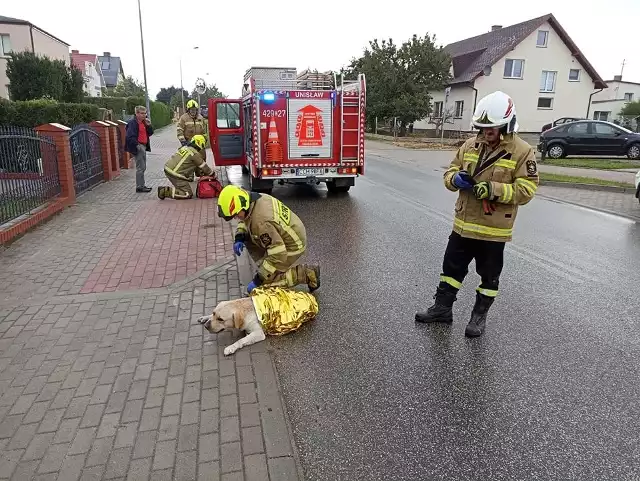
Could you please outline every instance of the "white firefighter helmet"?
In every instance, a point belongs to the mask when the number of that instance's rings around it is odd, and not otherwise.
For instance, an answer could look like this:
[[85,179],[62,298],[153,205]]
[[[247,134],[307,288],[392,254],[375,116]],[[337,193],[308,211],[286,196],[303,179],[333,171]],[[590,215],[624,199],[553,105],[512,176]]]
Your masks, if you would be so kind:
[[477,105],[472,120],[472,125],[478,129],[495,127],[500,128],[504,127],[505,133],[517,132],[519,126],[516,119],[516,111],[513,101],[510,96],[501,91],[496,91],[480,99]]

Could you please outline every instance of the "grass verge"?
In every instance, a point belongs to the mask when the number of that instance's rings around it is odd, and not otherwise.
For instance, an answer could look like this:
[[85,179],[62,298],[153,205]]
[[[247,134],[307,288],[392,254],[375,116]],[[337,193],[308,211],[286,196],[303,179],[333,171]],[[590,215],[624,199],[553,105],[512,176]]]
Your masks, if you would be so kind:
[[575,158],[553,159],[547,158],[539,165],[550,165],[563,167],[595,169],[602,170],[610,170],[635,168],[640,169],[640,161],[636,161],[603,159]]
[[583,184],[598,185],[631,188],[635,187],[632,184],[621,182],[588,177],[574,176],[539,172],[539,175],[542,182],[546,181],[561,182],[572,184]]

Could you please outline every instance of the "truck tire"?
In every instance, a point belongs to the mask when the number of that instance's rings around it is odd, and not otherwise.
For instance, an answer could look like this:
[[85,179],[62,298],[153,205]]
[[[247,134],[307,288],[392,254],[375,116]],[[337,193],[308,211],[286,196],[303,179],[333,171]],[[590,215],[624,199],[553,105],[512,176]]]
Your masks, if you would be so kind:
[[337,185],[335,181],[327,181],[326,184],[328,192],[332,194],[336,194],[347,193],[350,189],[351,185]]
[[271,194],[273,187],[273,180],[267,180],[259,179],[255,177],[251,174],[249,174],[250,182],[250,190],[260,193]]
[[245,165],[244,165],[240,168],[242,168],[242,174],[245,175],[249,174],[250,172],[249,168]]

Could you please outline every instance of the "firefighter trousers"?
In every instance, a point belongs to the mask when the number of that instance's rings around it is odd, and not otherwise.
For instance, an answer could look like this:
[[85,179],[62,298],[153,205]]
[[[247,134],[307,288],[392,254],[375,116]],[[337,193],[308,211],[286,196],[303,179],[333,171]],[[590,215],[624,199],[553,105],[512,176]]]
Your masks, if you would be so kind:
[[[265,287],[269,286],[276,287],[289,288],[301,285],[307,285],[312,289],[318,288],[318,281],[317,277],[319,274],[317,265],[299,264],[294,264],[304,253],[287,257],[287,264],[281,267],[269,281],[265,281],[261,287]],[[260,265],[266,255],[266,251],[250,242],[245,245],[250,256],[257,265]]]
[[193,198],[193,191],[190,183],[186,180],[167,176],[167,177],[170,182],[174,186],[166,188],[165,197],[166,197],[178,200],[189,199]]
[[463,282],[468,272],[468,267],[471,261],[475,258],[476,271],[481,278],[481,283],[477,290],[480,294],[493,298],[498,295],[499,280],[503,267],[503,263],[505,243],[466,238],[452,231],[445,251],[439,287],[443,288],[452,287],[457,290],[461,288]]

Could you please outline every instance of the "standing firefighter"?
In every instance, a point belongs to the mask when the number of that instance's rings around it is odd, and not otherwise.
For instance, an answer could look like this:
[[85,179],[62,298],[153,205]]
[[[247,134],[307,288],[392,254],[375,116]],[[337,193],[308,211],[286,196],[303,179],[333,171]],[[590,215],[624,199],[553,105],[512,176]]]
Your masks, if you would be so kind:
[[450,235],[443,262],[442,272],[435,296],[435,303],[425,312],[418,312],[415,317],[416,322],[431,323],[436,322],[449,323],[453,321],[452,306],[467,274],[470,261],[475,258],[476,270],[481,278],[481,285],[477,288],[476,301],[464,335],[471,337],[481,336],[484,331],[488,311],[498,293],[499,278],[502,270],[505,244],[512,239],[512,230],[519,206],[527,203],[533,198],[539,183],[536,160],[533,148],[515,133],[518,127],[513,100],[505,93],[497,91],[480,100],[473,116],[473,125],[480,130],[479,134],[462,145],[444,176],[444,184],[450,191],[460,191],[455,207],[455,217],[453,231]]
[[164,170],[166,176],[173,185],[172,187],[164,186],[158,187],[158,196],[160,199],[169,198],[180,200],[185,199],[190,199],[194,196],[190,183],[194,181],[194,174],[198,176],[209,176],[216,177],[215,173],[200,156],[200,152],[205,149],[205,138],[201,135],[194,135],[190,143],[182,147],[165,163]]
[[[207,132],[207,128],[205,119],[199,112],[199,105],[195,100],[191,99],[186,104],[187,112],[180,117],[177,126],[177,136],[182,146],[189,144],[195,135],[200,135],[206,138]],[[200,152],[201,159],[206,160],[206,149],[203,148]]]
[[226,185],[218,197],[218,215],[228,221],[236,217],[239,221],[233,248],[236,255],[240,254],[245,245],[250,255],[258,265],[258,271],[248,286],[249,294],[255,287],[292,287],[306,283],[311,293],[320,287],[320,269],[318,265],[294,264],[306,251],[306,230],[300,218],[280,201],[270,195],[248,192],[241,188],[233,185]]

